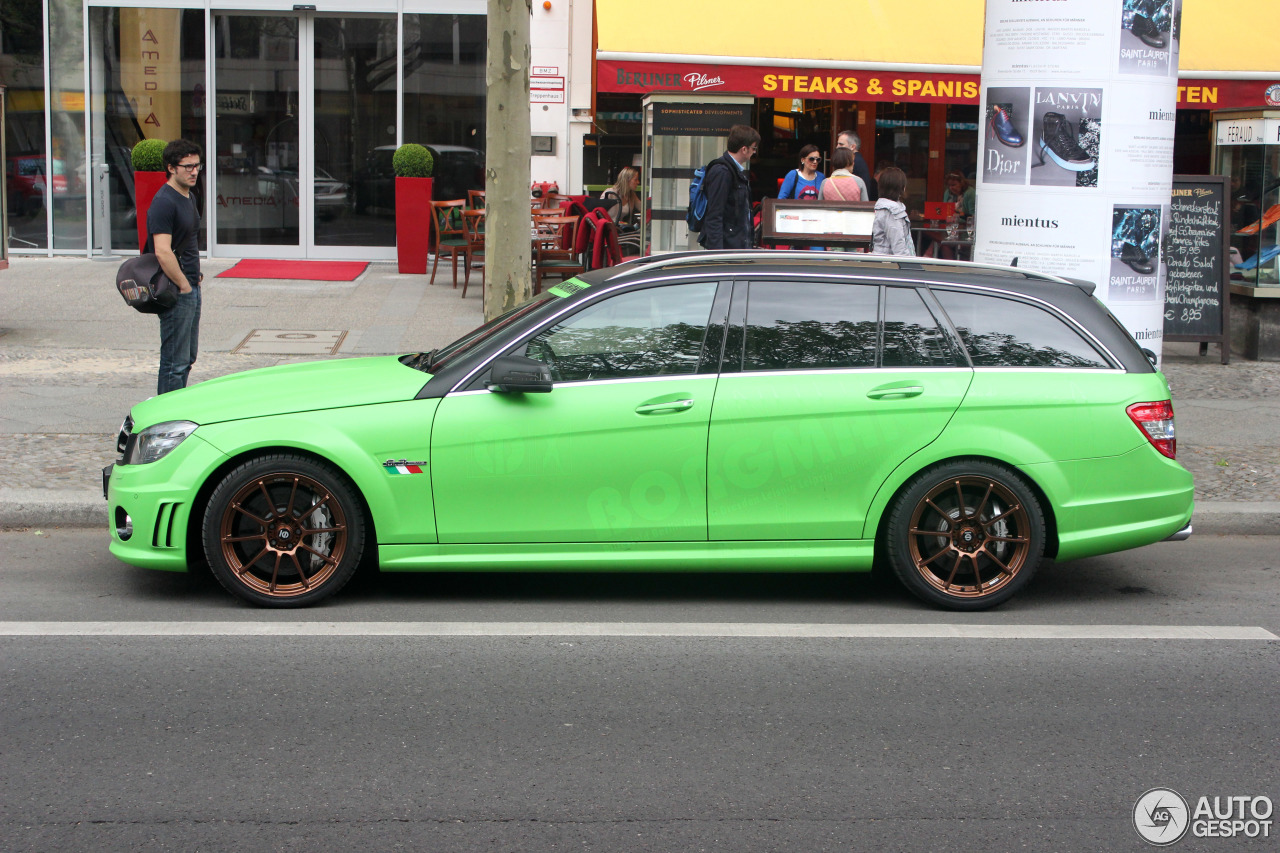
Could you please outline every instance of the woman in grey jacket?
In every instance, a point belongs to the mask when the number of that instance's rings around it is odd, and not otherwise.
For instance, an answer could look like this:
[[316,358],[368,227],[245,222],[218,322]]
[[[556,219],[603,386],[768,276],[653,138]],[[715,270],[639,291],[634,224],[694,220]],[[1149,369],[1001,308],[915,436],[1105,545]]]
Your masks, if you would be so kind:
[[887,167],[878,178],[880,196],[875,205],[871,252],[878,254],[911,256],[915,254],[912,247],[909,218],[903,201],[906,191],[906,177],[904,172],[896,167]]

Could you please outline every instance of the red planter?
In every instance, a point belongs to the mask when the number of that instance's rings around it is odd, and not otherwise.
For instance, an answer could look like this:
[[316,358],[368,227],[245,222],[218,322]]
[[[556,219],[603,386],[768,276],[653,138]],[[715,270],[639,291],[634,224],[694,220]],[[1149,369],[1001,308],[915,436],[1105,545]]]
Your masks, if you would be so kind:
[[156,194],[167,181],[168,177],[167,172],[134,172],[135,186],[135,200],[137,216],[137,229],[140,252],[144,250],[147,234],[146,220],[149,208]]
[[398,273],[426,274],[430,247],[430,230],[433,216],[431,207],[433,178],[395,177],[396,238]]

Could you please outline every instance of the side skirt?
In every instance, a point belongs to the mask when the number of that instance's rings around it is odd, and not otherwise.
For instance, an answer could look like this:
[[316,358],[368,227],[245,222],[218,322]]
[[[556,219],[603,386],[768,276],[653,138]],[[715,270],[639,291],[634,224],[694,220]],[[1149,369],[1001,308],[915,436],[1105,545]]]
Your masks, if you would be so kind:
[[866,571],[872,568],[874,540],[801,540],[787,541],[644,542],[442,545],[379,545],[378,552],[381,571],[431,571],[444,570],[489,571]]

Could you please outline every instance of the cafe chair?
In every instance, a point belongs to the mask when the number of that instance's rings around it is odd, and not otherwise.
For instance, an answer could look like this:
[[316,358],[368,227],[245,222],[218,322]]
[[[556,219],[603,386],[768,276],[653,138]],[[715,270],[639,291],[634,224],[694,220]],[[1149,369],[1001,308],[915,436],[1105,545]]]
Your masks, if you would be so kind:
[[431,201],[433,217],[433,234],[434,260],[429,284],[434,284],[438,264],[442,256],[448,256],[452,264],[453,280],[453,287],[457,288],[457,259],[462,256],[465,264],[468,253],[468,245],[460,214],[467,204],[466,199]]
[[538,231],[534,238],[536,258],[533,271],[533,291],[535,295],[541,292],[543,279],[549,276],[564,280],[586,271],[585,257],[589,248],[589,231],[584,219],[576,216],[544,217],[537,224]]
[[474,265],[479,267],[483,301],[485,281],[485,239],[484,226],[486,211],[482,209],[469,209],[462,211],[462,218],[464,233],[467,244],[467,252],[462,293],[462,298],[466,297],[470,274]]

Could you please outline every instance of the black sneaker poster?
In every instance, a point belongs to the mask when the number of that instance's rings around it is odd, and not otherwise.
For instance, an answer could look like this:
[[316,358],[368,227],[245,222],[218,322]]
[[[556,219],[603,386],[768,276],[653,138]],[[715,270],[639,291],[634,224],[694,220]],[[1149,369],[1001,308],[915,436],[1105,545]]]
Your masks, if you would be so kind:
[[1115,204],[1112,211],[1111,256],[1107,291],[1109,302],[1163,302],[1161,264],[1166,261],[1161,248],[1168,244],[1168,231],[1170,219],[1166,206]]
[[1175,59],[1180,36],[1181,0],[1122,0],[1121,27],[1119,46],[1119,71],[1123,74],[1162,76],[1176,76],[1177,63]]
[[[1097,187],[1097,173],[1101,172],[1103,92],[1102,88],[1051,87],[1035,87],[1033,95],[1032,124],[1033,149],[1031,153],[1030,183],[1034,186]],[[1081,182],[1078,177],[1089,172],[1095,173],[1092,181]]]

